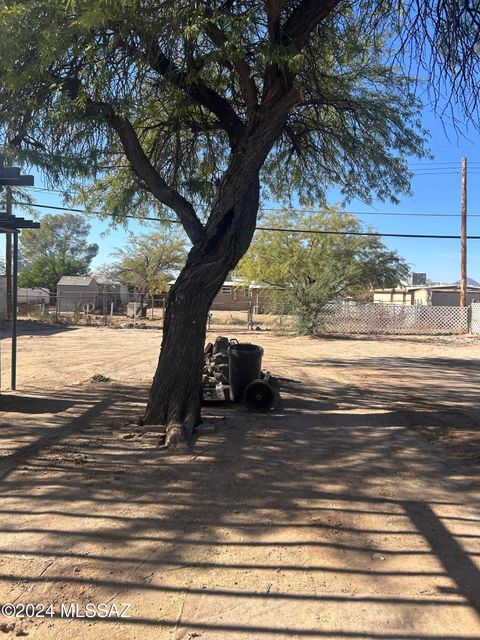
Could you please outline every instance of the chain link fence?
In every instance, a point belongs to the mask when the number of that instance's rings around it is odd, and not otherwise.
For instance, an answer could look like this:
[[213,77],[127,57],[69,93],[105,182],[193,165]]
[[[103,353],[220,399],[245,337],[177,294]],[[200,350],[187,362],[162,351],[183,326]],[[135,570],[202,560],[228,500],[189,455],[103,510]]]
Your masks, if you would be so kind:
[[[164,318],[166,295],[151,296],[138,293],[109,291],[97,292],[65,292],[51,293],[45,289],[23,289],[18,294],[18,317],[62,323],[74,324],[133,325],[144,323],[161,326]],[[230,303],[214,302],[209,313],[208,327],[223,325],[253,330],[255,307],[250,301]]]
[[469,308],[446,306],[407,305],[339,303],[326,305],[322,317],[322,332],[336,334],[379,334],[402,335],[461,335],[469,332]]
[[120,321],[130,320],[135,323],[141,320],[159,321],[163,320],[166,295],[153,296],[137,293],[121,293],[113,291],[93,292],[67,292],[51,293],[46,290],[36,289],[21,291],[18,296],[18,316],[22,318],[62,321],[77,324],[89,323],[106,324],[115,324]]
[[229,327],[237,327],[249,330],[254,328],[254,307],[251,302],[246,301],[232,305],[225,303],[214,302],[210,309],[208,321],[208,329],[217,325],[225,325]]
[[[480,303],[472,303],[467,309],[455,306],[399,305],[348,302],[327,304],[322,313],[322,333],[331,334],[398,335],[460,335],[469,333],[480,334]],[[51,293],[47,290],[35,289],[18,292],[18,317],[73,324],[134,325],[145,323],[160,327],[164,318],[166,295],[155,296],[111,291],[75,293]],[[232,304],[215,302],[210,310],[208,328],[224,325],[241,329],[255,329],[257,321],[263,325],[268,316],[260,315],[250,301]]]

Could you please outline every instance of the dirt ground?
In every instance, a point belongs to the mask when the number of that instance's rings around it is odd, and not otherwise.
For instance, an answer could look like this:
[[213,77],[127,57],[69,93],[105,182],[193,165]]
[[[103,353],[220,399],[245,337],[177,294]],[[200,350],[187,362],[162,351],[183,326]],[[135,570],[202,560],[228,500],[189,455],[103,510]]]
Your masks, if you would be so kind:
[[[219,332],[264,346],[264,367],[281,378],[282,403],[270,415],[251,414],[241,407],[209,407],[210,431],[200,435],[191,453],[179,455],[159,450],[140,440],[126,441],[111,431],[111,421],[140,412],[159,356],[160,330],[47,327],[24,321],[19,339],[17,392],[8,391],[9,341],[5,334],[0,344],[2,371],[0,406],[0,605],[51,604],[54,615],[27,619],[0,617],[0,637],[63,640],[72,638],[128,640],[225,640],[341,639],[462,640],[480,638],[480,549],[479,424],[480,342],[472,338],[330,339],[279,336],[270,331],[244,333],[240,326],[212,328],[212,336]],[[110,377],[110,382],[91,383],[94,373]],[[127,602],[127,617],[118,618]]]

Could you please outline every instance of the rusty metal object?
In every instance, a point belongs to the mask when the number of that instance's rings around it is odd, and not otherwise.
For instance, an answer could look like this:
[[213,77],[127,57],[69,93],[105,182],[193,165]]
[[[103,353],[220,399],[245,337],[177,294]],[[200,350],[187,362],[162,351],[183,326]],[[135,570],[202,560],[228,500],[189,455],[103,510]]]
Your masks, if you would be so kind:
[[269,379],[259,379],[252,382],[246,387],[243,396],[242,402],[250,411],[259,412],[266,412],[271,410],[274,406],[276,394],[276,391],[270,383],[270,376]]

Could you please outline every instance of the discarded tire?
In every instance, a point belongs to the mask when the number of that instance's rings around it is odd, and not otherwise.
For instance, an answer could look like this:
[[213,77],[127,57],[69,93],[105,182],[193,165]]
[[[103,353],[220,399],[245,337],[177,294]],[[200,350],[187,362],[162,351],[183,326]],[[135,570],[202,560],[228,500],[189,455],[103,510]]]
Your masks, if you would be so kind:
[[275,399],[275,391],[268,383],[263,380],[253,380],[245,389],[243,396],[243,402],[250,411],[261,412],[265,412],[270,410],[273,408]]
[[247,343],[241,343],[237,344],[233,344],[228,348],[229,362],[230,398],[232,402],[241,402],[246,387],[252,382],[260,378],[261,374],[261,366],[263,350],[260,346]]

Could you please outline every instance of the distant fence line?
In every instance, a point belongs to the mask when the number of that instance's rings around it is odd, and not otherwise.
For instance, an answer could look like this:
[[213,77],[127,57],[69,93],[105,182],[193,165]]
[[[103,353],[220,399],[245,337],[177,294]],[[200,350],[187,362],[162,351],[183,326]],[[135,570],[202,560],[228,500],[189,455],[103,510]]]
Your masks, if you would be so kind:
[[[476,318],[477,311],[472,312],[472,308],[464,308],[448,306],[404,305],[395,305],[376,303],[355,304],[331,303],[324,308],[322,315],[322,331],[326,333],[339,334],[373,334],[406,335],[459,335],[469,333],[472,315]],[[480,308],[480,303],[474,306]],[[480,317],[479,319],[479,333],[480,331]]]
[[[26,305],[44,305],[51,308],[57,307],[59,311],[70,311],[73,306],[78,307],[83,310],[84,306],[88,305],[90,311],[95,310],[100,313],[113,302],[115,310],[120,309],[124,311],[129,304],[139,303],[143,300],[143,304],[148,308],[164,308],[167,294],[152,295],[148,294],[143,295],[137,292],[120,293],[114,292],[86,292],[82,294],[75,292],[48,293],[48,290],[42,293],[22,292],[22,296],[18,296],[17,302],[19,306]],[[227,302],[215,301],[211,307],[211,311],[241,311],[246,312],[253,308],[258,314],[258,307],[247,300],[243,302],[236,302],[232,305]],[[63,309],[63,302],[69,309]]]
[[147,312],[150,317],[154,318],[163,317],[166,295],[160,295],[154,296],[130,292],[89,292],[84,293],[74,292],[43,293],[35,292],[22,292],[22,296],[17,301],[19,312],[32,313],[39,315],[93,315],[104,316],[136,314],[146,316]]
[[[445,335],[480,334],[480,303],[473,303],[468,307],[413,305],[397,305],[377,303],[358,303],[349,301],[327,304],[322,313],[322,333],[333,334],[398,335]],[[26,291],[18,301],[19,312],[32,313],[36,315],[77,316],[103,316],[106,320],[115,316],[124,316],[160,320],[164,317],[166,295],[142,295],[138,293],[98,292],[93,296],[87,292],[83,296],[77,292],[65,292],[40,295],[34,291],[30,297]],[[235,323],[244,324],[250,329],[259,310],[246,300],[242,305],[236,305],[235,309],[229,308],[228,303],[214,303],[210,311],[240,312],[240,317],[235,317]]]
[[28,290],[18,294],[17,298],[18,304],[39,304],[44,303],[54,307],[56,300],[62,299],[73,300],[80,304],[86,300],[95,300],[99,307],[103,300],[109,299],[123,302],[126,305],[128,302],[139,301],[143,295],[144,303],[151,305],[152,299],[157,307],[167,295],[165,294],[158,294],[153,296],[150,294],[142,294],[138,292],[117,292],[113,291],[97,292],[54,292],[50,293],[46,290],[41,292]]
[[[27,291],[22,291],[22,296],[18,300],[18,311],[20,315],[30,315],[40,319],[49,317],[68,318],[70,322],[76,322],[85,319],[100,318],[104,324],[110,324],[116,318],[155,320],[163,320],[167,295],[163,294],[153,296],[136,292],[87,291],[83,293],[75,292],[57,292],[49,294],[48,291]],[[258,308],[249,301],[244,302],[235,302],[234,309],[226,302],[216,301],[211,305],[209,320],[209,327],[213,316],[216,321],[215,312],[225,312],[233,314],[231,319],[226,323],[244,325],[249,329],[253,328],[254,314],[258,314]]]

